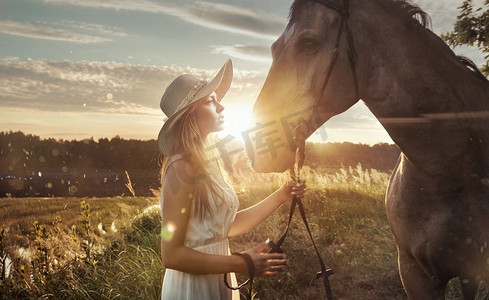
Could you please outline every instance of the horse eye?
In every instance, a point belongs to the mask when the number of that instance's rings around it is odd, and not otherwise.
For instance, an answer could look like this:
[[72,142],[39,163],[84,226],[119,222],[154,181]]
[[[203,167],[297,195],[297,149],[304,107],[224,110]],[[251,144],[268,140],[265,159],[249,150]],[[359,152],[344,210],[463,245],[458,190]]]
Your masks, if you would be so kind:
[[319,44],[316,40],[308,38],[300,41],[299,42],[297,46],[298,52],[303,53],[310,54],[314,54],[319,48]]

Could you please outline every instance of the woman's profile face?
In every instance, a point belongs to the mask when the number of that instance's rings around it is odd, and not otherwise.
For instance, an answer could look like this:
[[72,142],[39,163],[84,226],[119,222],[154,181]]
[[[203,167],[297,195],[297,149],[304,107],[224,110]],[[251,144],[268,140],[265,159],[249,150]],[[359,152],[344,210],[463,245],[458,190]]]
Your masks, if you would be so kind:
[[203,135],[205,136],[212,132],[216,132],[220,131],[224,129],[224,116],[221,112],[224,110],[224,106],[217,100],[217,96],[215,92],[214,92],[209,95],[199,100],[198,107],[195,112],[196,117],[198,125]]

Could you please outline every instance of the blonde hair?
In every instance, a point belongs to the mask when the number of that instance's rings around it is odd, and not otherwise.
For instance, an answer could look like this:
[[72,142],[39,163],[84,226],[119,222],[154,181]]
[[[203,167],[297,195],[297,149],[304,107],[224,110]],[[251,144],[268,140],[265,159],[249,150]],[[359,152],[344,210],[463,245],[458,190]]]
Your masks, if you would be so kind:
[[[197,110],[200,101],[196,101],[188,106],[180,119],[175,123],[173,127],[175,139],[170,152],[170,156],[177,153],[183,154],[184,158],[191,166],[194,173],[196,187],[194,195],[194,201],[198,200],[193,204],[194,212],[201,220],[207,214],[212,215],[206,187],[209,187],[211,193],[223,201],[226,201],[224,192],[222,188],[209,174],[220,174],[227,183],[229,183],[228,177],[224,169],[221,164],[220,154],[215,144],[216,140],[215,135],[210,134],[208,138],[204,140],[197,122],[195,111]],[[167,156],[163,162],[161,173],[163,179],[164,171],[168,158]]]

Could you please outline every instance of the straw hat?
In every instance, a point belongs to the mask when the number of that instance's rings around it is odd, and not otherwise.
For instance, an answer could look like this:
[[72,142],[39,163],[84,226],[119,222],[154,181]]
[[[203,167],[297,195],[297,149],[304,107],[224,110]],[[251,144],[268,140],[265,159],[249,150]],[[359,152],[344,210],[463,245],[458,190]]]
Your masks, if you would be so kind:
[[161,99],[160,106],[164,113],[168,118],[159,133],[158,140],[159,149],[163,155],[169,155],[170,151],[175,139],[175,135],[176,131],[173,129],[176,123],[184,113],[187,107],[191,104],[209,95],[213,92],[216,92],[218,101],[222,101],[221,100],[230,87],[233,76],[233,69],[231,60],[228,59],[212,81],[208,82],[187,74],[177,77],[167,88]]

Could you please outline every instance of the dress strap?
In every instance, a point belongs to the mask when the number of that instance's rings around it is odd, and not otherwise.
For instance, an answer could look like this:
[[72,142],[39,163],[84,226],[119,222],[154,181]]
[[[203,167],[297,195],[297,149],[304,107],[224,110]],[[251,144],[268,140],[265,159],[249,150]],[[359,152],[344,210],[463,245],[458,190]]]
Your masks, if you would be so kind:
[[170,157],[169,158],[165,166],[162,178],[162,184],[164,184],[166,176],[167,171],[170,165],[176,161],[183,158],[183,155],[179,154],[176,154]]
[[179,154],[176,154],[170,157],[169,158],[165,166],[164,174],[166,174],[168,167],[174,162],[178,160],[183,158],[183,155]]
[[[174,156],[169,157],[164,169],[163,175],[161,181],[162,179],[161,198],[160,205],[161,213],[163,213],[163,186],[165,183],[166,177],[166,173],[168,169],[169,166],[174,162],[178,160],[183,158],[183,155],[178,154],[172,155]],[[163,214],[162,217],[163,219]]]

